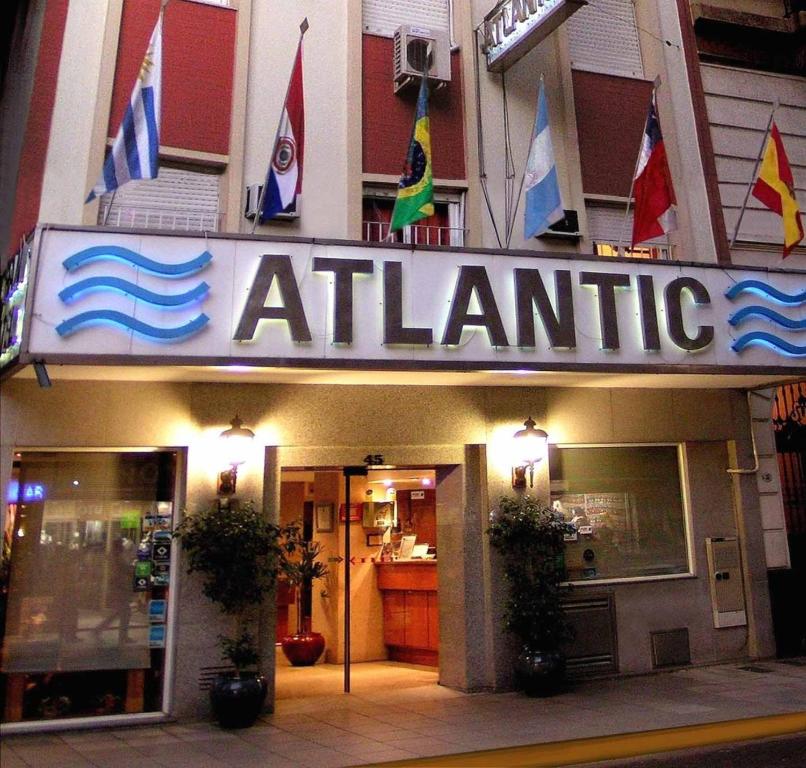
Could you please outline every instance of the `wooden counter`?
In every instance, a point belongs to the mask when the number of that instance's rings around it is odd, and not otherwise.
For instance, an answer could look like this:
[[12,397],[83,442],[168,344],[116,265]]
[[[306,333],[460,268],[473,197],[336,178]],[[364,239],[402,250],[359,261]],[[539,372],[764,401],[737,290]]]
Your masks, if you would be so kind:
[[382,593],[383,613],[383,633],[390,660],[438,667],[439,622],[436,560],[412,560],[386,563],[376,563],[378,586]]

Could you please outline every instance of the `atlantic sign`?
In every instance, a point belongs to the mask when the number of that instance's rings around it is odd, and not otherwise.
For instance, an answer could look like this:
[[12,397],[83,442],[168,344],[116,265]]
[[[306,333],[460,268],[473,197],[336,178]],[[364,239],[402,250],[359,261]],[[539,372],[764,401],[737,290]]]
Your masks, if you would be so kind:
[[447,369],[662,370],[669,372],[791,371],[803,367],[806,350],[806,273],[724,268],[668,262],[554,256],[523,252],[474,252],[466,249],[426,250],[332,242],[262,240],[250,238],[112,234],[94,230],[48,228],[39,233],[30,335],[24,347],[28,355],[58,362],[160,362],[170,363]]
[[497,3],[484,19],[481,26],[482,49],[486,57],[488,71],[501,72],[507,69],[545,38],[575,12],[587,4],[587,0],[505,0]]

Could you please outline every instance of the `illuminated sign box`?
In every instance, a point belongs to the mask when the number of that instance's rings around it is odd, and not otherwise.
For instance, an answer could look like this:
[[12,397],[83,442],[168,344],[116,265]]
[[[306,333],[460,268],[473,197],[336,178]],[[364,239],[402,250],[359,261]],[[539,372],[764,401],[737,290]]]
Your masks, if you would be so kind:
[[587,4],[586,0],[506,0],[498,5],[485,17],[481,27],[482,35],[482,49],[486,56],[488,71],[497,72],[505,71],[557,28],[576,11]]
[[42,360],[53,364],[130,365],[238,365],[390,370],[531,370],[692,373],[790,373],[802,371],[806,348],[806,271],[716,265],[500,250],[494,251],[224,235],[113,233],[96,228],[50,226],[39,233],[33,264],[36,276],[29,335],[23,340],[21,363]]
[[29,265],[31,254],[31,241],[27,240],[17,253],[12,256],[0,276],[0,370],[11,366],[19,355],[24,328],[25,306],[29,277]]

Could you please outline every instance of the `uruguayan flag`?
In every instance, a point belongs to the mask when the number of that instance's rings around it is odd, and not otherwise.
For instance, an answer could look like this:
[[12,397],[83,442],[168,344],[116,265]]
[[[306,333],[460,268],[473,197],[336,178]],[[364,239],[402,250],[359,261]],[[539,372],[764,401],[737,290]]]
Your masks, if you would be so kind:
[[549,124],[547,104],[541,77],[539,90],[537,111],[524,179],[525,197],[525,215],[524,238],[529,239],[539,234],[564,217],[564,213],[559,189]]
[[88,195],[86,203],[105,193],[110,192],[130,180],[156,178],[158,174],[159,134],[161,90],[162,27],[161,13],[152,35],[128,106],[110,152],[105,161],[101,178]]

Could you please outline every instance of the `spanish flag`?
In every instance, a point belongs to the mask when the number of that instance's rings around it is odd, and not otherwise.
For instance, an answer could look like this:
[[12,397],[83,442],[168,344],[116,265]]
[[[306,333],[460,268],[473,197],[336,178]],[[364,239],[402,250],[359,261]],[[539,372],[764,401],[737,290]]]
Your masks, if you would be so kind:
[[431,156],[430,124],[428,114],[428,91],[427,76],[423,75],[417,103],[414,128],[408,151],[404,170],[398,185],[398,190],[392,217],[390,233],[434,214],[433,195],[433,180]]
[[757,179],[751,193],[766,206],[783,218],[784,238],[783,258],[804,238],[804,231],[799,207],[795,196],[793,176],[778,128],[773,120]]

